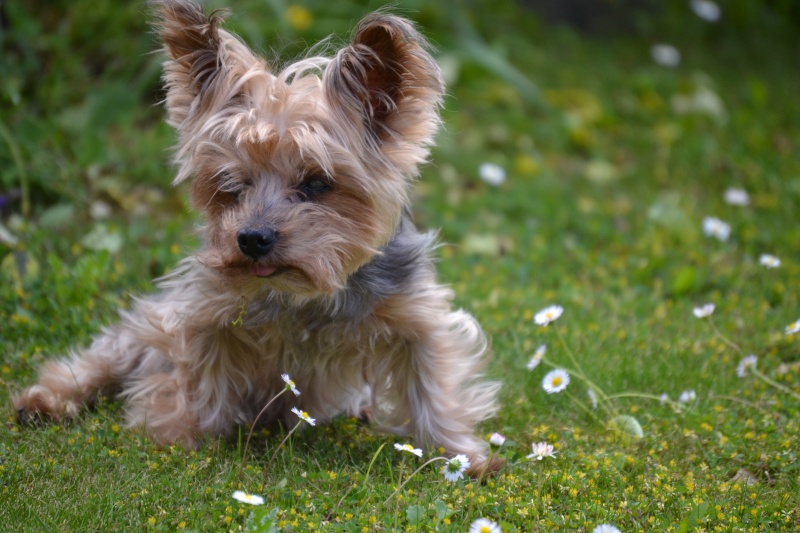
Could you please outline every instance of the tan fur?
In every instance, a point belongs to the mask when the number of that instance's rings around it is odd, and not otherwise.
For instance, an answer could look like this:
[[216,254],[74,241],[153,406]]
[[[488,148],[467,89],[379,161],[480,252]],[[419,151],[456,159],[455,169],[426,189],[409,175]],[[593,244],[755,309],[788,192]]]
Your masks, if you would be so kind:
[[[408,186],[426,159],[437,128],[443,88],[440,72],[423,38],[407,20],[380,12],[368,16],[357,25],[352,42],[330,58],[313,56],[274,73],[238,39],[221,28],[222,12],[208,14],[189,0],[152,1],[168,60],[165,64],[166,104],[169,120],[178,132],[176,183],[192,178],[192,204],[204,214],[205,245],[159,284],[161,293],[137,300],[131,311],[122,311],[120,324],[103,330],[91,346],[43,366],[39,383],[25,390],[15,401],[21,421],[36,417],[59,420],[74,417],[101,392],[117,393],[127,401],[128,427],[141,427],[157,442],[196,446],[203,438],[229,434],[237,424],[247,424],[284,385],[279,376],[288,372],[302,392],[297,401],[302,409],[321,420],[370,412],[384,430],[413,435],[421,446],[443,446],[448,454],[467,453],[478,472],[485,466],[487,445],[473,434],[477,423],[495,414],[497,385],[480,381],[488,342],[472,316],[451,308],[452,292],[437,283],[429,252],[429,237],[414,230],[407,218]],[[294,397],[284,396],[266,416],[290,422]]]

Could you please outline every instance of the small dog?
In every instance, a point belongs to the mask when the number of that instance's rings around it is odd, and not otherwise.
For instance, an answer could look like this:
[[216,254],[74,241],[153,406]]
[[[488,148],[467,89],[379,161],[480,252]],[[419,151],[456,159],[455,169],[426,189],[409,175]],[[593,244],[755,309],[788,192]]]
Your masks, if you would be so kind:
[[[485,335],[470,314],[451,308],[452,291],[437,283],[431,256],[433,235],[416,231],[410,219],[409,186],[427,156],[440,122],[439,112],[444,89],[441,74],[424,39],[406,19],[377,11],[359,22],[351,42],[331,58],[309,57],[275,73],[239,39],[222,29],[223,12],[206,13],[190,0],[151,1],[167,57],[165,73],[167,121],[178,131],[176,184],[191,178],[191,205],[204,213],[204,246],[158,283],[162,293],[136,300],[131,311],[121,311],[121,323],[104,329],[88,348],[44,365],[39,381],[14,400],[19,419],[70,419],[103,392],[116,393],[126,401],[128,427],[142,427],[154,441],[196,447],[202,438],[231,434],[237,424],[251,424],[264,405],[285,387],[280,374],[288,373],[300,389],[299,408],[324,421],[341,414],[368,415],[384,430],[413,435],[418,444],[470,457],[473,473],[488,468],[488,445],[474,434],[476,424],[496,413],[497,384],[480,380],[487,350]],[[288,409],[295,396],[283,395],[265,415],[266,419],[297,423]]]

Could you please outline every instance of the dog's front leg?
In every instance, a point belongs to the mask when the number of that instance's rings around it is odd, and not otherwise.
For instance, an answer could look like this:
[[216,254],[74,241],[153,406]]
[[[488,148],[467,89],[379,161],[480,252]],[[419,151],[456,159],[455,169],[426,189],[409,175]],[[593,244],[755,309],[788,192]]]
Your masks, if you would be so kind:
[[486,365],[487,342],[477,322],[468,314],[462,311],[452,311],[449,306],[450,291],[441,287],[435,286],[410,296],[399,297],[384,309],[390,312],[405,348],[398,351],[388,393],[398,411],[391,417],[396,421],[407,418],[407,428],[422,446],[443,446],[447,455],[462,454],[468,456],[472,464],[471,473],[478,475],[487,470],[496,470],[500,463],[487,464],[488,444],[474,433],[479,422],[494,415],[497,411],[496,396],[499,384],[480,380],[482,368]]

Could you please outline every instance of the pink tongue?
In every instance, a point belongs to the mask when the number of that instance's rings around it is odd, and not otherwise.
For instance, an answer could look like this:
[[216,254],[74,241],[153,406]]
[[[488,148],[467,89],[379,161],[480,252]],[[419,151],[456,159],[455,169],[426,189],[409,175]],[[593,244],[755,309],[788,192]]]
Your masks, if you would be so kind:
[[252,271],[256,276],[261,277],[268,277],[276,271],[276,268],[272,266],[259,264],[253,264],[252,267]]

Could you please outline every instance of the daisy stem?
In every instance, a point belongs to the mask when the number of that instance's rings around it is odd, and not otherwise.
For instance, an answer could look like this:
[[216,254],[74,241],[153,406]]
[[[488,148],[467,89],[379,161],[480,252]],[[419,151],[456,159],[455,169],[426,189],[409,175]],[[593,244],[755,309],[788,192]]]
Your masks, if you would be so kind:
[[744,355],[744,353],[740,347],[735,343],[727,338],[718,328],[711,318],[709,316],[709,323],[711,327],[717,336],[727,345],[737,351],[740,355]]
[[423,464],[407,477],[389,497],[383,502],[385,506],[395,495],[399,493],[406,484],[417,474],[423,469],[434,462],[442,460],[443,461],[447,461],[447,458],[443,457],[436,457],[429,460]]
[[555,327],[556,333],[560,341],[564,347],[569,357],[577,372],[582,376],[584,376],[583,372],[574,354],[567,343],[563,336],[557,327]]
[[593,411],[590,409],[582,402],[577,398],[570,393],[565,390],[565,394],[582,409],[594,420],[599,423],[600,421]]
[[247,457],[247,452],[251,438],[258,421],[262,415],[266,412],[269,407],[273,402],[290,388],[288,385],[283,389],[270,400],[261,410],[256,417],[251,425],[245,444],[243,452],[242,461],[240,467],[240,471],[244,467]]
[[278,452],[284,444],[288,441],[291,436],[300,426],[303,422],[302,418],[287,434],[275,450],[268,463],[264,471],[264,476],[266,477],[276,457]]
[[800,400],[800,395],[796,392],[782,384],[776,381],[759,371],[755,368],[751,368],[751,372],[761,380],[777,389],[790,395],[796,399]]
[[367,472],[366,472],[363,484],[366,485],[370,475],[371,469],[377,458],[380,453],[385,446],[386,443],[384,441],[379,447],[373,456],[372,460],[368,466]]
[[610,397],[598,386],[586,377],[586,376],[582,371],[575,358],[562,336],[558,334],[559,338],[564,345],[572,361],[577,366],[574,368],[570,368],[557,365],[551,362],[545,357],[542,358],[543,363],[547,364],[553,368],[562,368],[572,375],[583,381],[588,387],[600,395],[599,401],[605,410],[614,415],[616,411],[610,403]]
[[[608,396],[608,399],[614,399],[618,398],[631,397],[647,399],[656,400],[660,402],[663,401],[661,397],[656,395],[644,393],[632,392],[634,393],[620,393]],[[675,402],[668,400],[664,403],[674,404]]]

